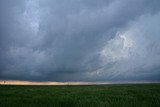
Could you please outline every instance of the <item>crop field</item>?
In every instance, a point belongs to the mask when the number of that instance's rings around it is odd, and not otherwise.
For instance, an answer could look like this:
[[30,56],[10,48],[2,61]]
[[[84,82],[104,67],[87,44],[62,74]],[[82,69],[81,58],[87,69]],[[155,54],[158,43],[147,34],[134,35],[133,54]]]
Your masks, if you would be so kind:
[[160,84],[113,84],[111,85],[78,85],[72,86],[74,85],[53,86],[33,86],[27,85],[29,86],[7,85],[0,85],[0,107],[160,107]]

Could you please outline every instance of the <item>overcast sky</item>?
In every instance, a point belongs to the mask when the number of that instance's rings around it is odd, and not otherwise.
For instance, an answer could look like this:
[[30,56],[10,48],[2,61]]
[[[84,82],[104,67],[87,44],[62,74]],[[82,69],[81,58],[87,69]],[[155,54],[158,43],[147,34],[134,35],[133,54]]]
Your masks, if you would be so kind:
[[20,80],[43,81],[99,81],[160,81],[160,0],[0,0],[0,80]]

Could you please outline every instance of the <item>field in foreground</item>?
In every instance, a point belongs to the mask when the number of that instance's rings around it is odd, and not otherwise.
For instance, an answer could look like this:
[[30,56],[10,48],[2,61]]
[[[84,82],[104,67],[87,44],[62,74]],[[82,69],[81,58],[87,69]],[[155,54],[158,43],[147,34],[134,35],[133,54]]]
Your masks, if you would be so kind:
[[115,85],[99,85],[77,86],[26,86],[10,86],[0,85],[0,107],[160,107],[160,84],[127,84],[119,84]]

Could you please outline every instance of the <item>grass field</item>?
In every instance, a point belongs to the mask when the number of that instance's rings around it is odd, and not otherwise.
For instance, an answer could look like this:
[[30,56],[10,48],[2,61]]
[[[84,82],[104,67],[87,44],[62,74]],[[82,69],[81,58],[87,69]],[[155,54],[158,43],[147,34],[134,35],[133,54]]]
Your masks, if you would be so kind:
[[62,86],[10,86],[0,85],[0,107],[160,107],[160,84],[122,84],[116,85],[99,85],[77,86],[66,86],[68,85]]

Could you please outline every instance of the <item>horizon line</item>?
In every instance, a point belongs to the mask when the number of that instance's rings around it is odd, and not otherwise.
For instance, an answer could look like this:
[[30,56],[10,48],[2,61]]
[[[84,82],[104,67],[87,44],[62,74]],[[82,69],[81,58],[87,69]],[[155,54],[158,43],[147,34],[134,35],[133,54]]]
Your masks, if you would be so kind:
[[75,81],[75,82],[73,81],[69,82],[71,81],[66,82],[62,82],[50,81],[32,81],[16,80],[0,80],[0,85],[101,85],[105,84],[103,85],[108,84],[134,84],[149,83],[160,83],[160,81],[124,81],[108,82],[87,82]]

